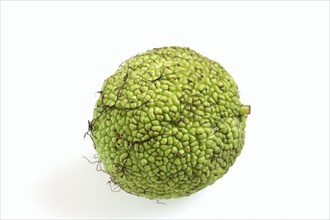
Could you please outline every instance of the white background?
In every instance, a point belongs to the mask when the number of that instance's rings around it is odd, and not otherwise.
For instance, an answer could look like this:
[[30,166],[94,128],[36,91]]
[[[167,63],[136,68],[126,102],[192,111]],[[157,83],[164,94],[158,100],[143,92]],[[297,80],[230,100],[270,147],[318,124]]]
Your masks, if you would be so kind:
[[[266,219],[271,218],[324,219],[329,217],[329,1],[295,1],[263,2],[259,1],[187,2],[108,2],[104,1],[17,2],[1,1],[1,218],[7,219],[48,218],[169,218]],[[124,192],[114,193],[109,188],[105,174],[95,171],[95,167],[81,157],[92,158],[95,152],[90,139],[82,139],[87,129],[87,120],[91,119],[95,101],[104,79],[114,72],[122,61],[136,54],[152,48],[171,45],[187,46],[222,64],[238,83],[242,102],[252,106],[252,112],[247,121],[246,143],[242,153],[228,173],[213,185],[189,197],[165,201],[165,206],[154,201],[130,195]]]

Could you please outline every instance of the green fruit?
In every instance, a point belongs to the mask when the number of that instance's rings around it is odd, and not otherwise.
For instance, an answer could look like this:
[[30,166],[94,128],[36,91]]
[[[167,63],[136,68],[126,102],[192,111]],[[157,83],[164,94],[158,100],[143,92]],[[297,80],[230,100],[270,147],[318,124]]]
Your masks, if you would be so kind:
[[132,194],[152,199],[163,199],[176,198],[190,195],[212,184],[226,173],[242,150],[245,134],[245,122],[250,111],[249,107],[241,104],[236,83],[220,64],[203,56],[188,48],[176,47],[166,47],[150,50],[131,58],[124,62],[114,74],[105,80],[94,110],[94,116],[90,124],[90,132],[98,155],[112,181],[125,191]]

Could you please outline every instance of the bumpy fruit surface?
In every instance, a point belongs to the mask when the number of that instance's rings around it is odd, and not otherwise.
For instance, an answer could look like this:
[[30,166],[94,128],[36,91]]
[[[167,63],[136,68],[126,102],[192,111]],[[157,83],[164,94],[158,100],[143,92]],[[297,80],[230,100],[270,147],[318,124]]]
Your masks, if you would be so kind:
[[211,184],[224,175],[233,164],[243,148],[245,134],[244,130],[249,107],[241,104],[237,86],[232,78],[221,65],[188,48],[176,47],[165,47],[147,51],[125,61],[114,74],[105,80],[94,110],[94,117],[90,124],[91,135],[100,159],[113,182],[129,193],[152,199],[166,199],[187,196],[200,190]]

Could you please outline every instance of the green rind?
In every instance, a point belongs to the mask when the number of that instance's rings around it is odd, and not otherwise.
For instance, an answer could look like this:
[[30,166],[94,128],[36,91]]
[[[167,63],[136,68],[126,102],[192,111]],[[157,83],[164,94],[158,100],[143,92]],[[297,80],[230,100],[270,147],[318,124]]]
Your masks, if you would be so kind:
[[244,144],[244,132],[246,117],[241,111],[241,105],[236,83],[221,65],[187,48],[175,47],[166,47],[151,50],[136,56],[124,62],[116,72],[104,82],[101,93],[96,105],[92,122],[92,136],[98,154],[113,182],[119,185],[126,192],[152,199],[166,199],[187,196],[200,190],[211,184],[224,175],[233,164],[240,153]]

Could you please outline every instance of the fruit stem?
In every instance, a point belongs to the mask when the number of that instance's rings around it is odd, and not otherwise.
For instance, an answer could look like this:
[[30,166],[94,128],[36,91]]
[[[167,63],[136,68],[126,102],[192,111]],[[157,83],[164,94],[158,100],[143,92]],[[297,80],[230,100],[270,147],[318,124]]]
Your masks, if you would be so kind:
[[251,109],[250,105],[242,105],[240,109],[240,114],[242,115],[246,115],[250,114],[251,110]]

